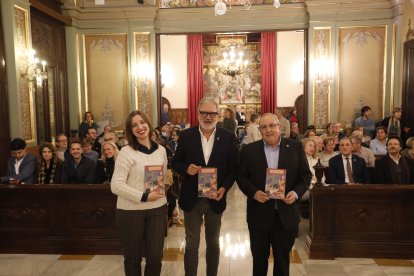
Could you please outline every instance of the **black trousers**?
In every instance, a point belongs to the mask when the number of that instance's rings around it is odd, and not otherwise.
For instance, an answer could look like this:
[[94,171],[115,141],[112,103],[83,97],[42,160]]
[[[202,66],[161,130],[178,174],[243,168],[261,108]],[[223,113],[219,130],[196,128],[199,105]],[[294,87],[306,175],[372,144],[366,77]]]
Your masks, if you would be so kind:
[[164,204],[164,206],[157,208],[145,210],[125,210],[117,209],[116,216],[117,226],[120,232],[121,244],[124,250],[124,268],[126,276],[134,276],[141,275],[141,261],[144,256],[146,260],[145,271],[144,275],[149,276],[153,276],[160,275],[161,271],[163,253],[164,239],[166,228],[166,216],[167,208]]
[[268,269],[268,260],[270,252],[270,245],[272,248],[274,260],[273,276],[289,276],[290,252],[294,244],[297,230],[297,228],[285,229],[280,219],[279,212],[275,209],[273,223],[270,229],[267,230],[257,229],[249,225],[250,243],[253,260],[253,276],[266,276]]

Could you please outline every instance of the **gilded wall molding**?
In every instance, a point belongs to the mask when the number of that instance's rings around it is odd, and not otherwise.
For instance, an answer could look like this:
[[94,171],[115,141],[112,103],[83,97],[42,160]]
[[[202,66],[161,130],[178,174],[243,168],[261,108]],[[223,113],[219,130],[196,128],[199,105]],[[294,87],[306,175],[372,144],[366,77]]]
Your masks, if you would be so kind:
[[[20,76],[18,83],[18,90],[20,121],[20,129],[21,137],[30,143],[35,141],[35,129],[33,99],[32,91],[33,92],[32,83]],[[18,73],[25,71],[27,60],[27,54],[30,49],[29,34],[30,29],[28,23],[28,11],[16,5],[14,7],[14,19],[16,34],[15,33],[16,64],[18,69]]]
[[134,33],[136,63],[135,64],[136,69],[135,76],[135,81],[137,105],[137,109],[143,112],[152,120],[152,104],[151,89],[152,85],[151,78],[149,75],[149,70],[151,62],[151,37],[150,33]]
[[331,81],[331,76],[328,68],[325,67],[329,65],[330,52],[331,29],[327,28],[325,29],[314,29],[314,37],[315,53],[314,51],[315,60],[314,67],[315,65],[314,85],[314,89],[313,93],[314,97],[314,124],[317,129],[324,129],[329,121],[329,96]]

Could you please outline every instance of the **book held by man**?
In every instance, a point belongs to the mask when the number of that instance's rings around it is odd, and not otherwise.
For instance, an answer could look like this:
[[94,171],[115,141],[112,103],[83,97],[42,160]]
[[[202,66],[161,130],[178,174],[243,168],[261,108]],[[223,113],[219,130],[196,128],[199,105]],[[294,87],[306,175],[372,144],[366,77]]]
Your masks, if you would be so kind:
[[154,165],[152,166],[145,166],[144,183],[144,187],[146,192],[159,191],[165,192],[163,169],[163,165]]
[[286,170],[284,169],[279,169],[267,168],[266,174],[265,193],[272,199],[282,199],[285,197],[286,179]]
[[217,168],[200,168],[198,174],[198,197],[208,197],[206,198],[216,197],[217,193]]

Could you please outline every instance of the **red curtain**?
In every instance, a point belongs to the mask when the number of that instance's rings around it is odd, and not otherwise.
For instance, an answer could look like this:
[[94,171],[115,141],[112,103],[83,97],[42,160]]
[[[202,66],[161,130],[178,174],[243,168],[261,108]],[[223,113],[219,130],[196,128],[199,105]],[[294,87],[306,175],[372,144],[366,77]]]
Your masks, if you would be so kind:
[[261,71],[262,79],[261,94],[262,92],[261,103],[261,107],[262,113],[274,113],[276,106],[277,93],[276,78],[276,32],[261,32],[261,55],[262,67]]
[[187,80],[188,92],[188,121],[192,126],[198,124],[197,113],[197,107],[199,102],[203,97],[204,94],[203,89],[203,56],[202,35],[188,35],[187,39],[188,49],[187,68],[188,76]]

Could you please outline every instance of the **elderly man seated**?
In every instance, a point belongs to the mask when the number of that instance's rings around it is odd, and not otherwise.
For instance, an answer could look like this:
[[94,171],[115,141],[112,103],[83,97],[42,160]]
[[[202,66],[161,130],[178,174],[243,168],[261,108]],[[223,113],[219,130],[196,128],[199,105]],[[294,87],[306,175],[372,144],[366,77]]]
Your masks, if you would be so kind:
[[3,177],[0,177],[0,183],[21,184],[31,184],[35,182],[36,172],[36,158],[31,154],[26,152],[26,142],[20,138],[16,138],[12,140],[10,145],[11,155],[7,162],[7,175]]
[[352,153],[364,159],[366,163],[367,167],[375,167],[375,156],[373,152],[368,148],[362,146],[362,141],[360,137],[356,136],[352,136],[348,138],[350,138],[352,146]]

